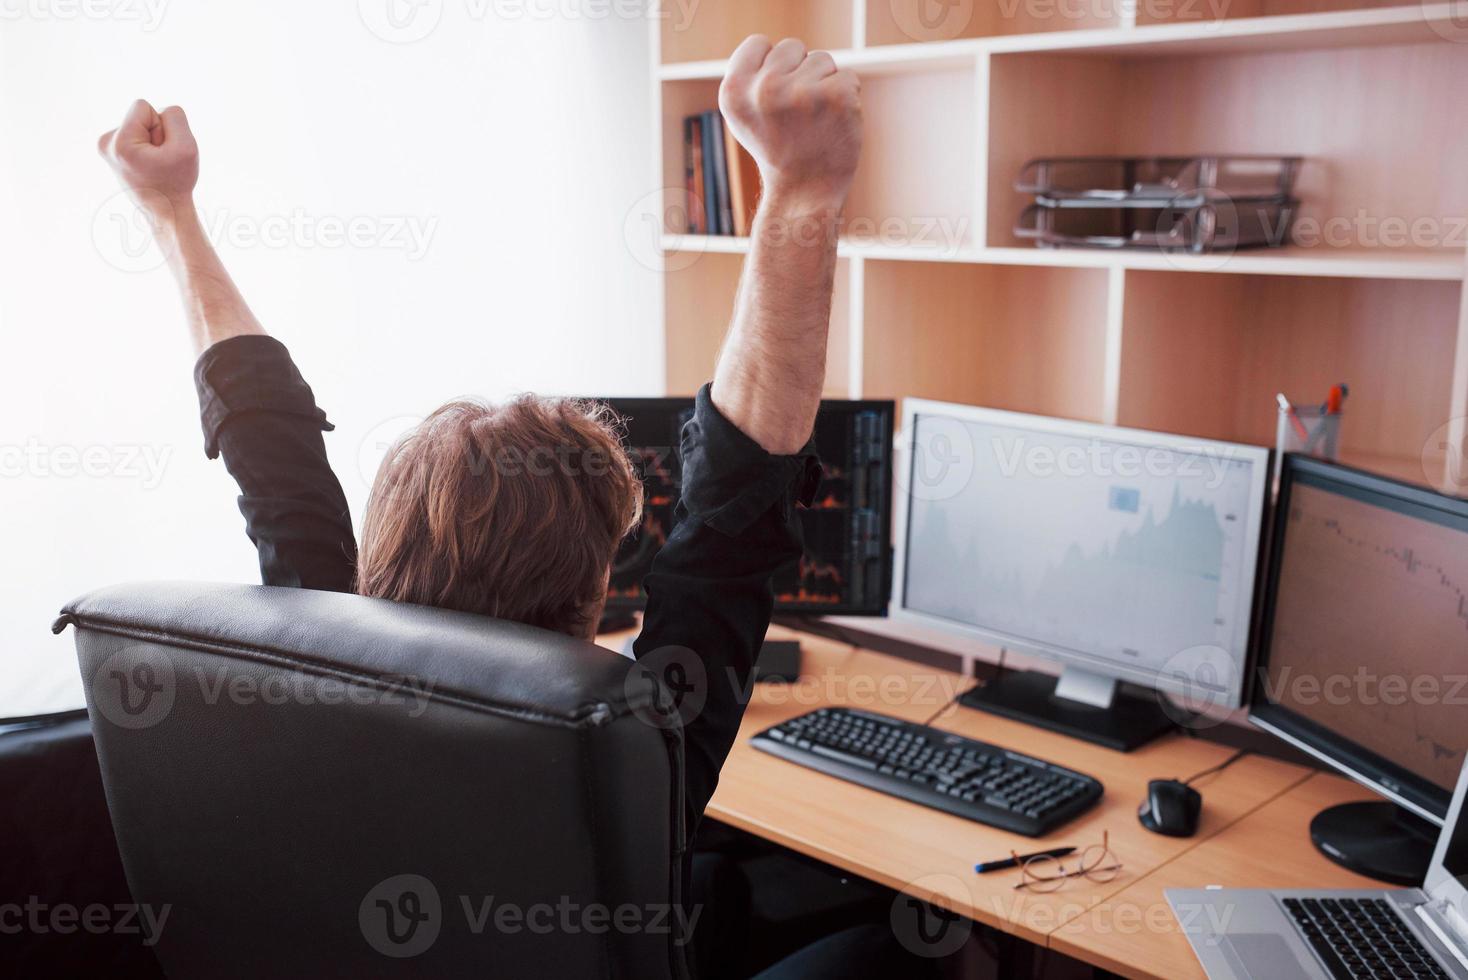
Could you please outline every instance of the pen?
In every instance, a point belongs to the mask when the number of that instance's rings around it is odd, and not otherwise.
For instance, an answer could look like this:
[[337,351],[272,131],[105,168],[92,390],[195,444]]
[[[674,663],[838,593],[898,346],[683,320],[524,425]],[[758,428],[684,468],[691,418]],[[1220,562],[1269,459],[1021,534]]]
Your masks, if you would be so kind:
[[1326,414],[1340,414],[1345,399],[1349,393],[1349,387],[1341,382],[1330,389],[1325,407]]
[[1309,433],[1304,426],[1291,403],[1283,393],[1278,393],[1277,398],[1279,406],[1288,416],[1300,438],[1305,440],[1309,440]]
[[1017,867],[1022,863],[1033,858],[1044,857],[1064,857],[1074,852],[1076,848],[1072,846],[1067,846],[1026,855],[981,863],[975,865],[975,871],[980,874]]

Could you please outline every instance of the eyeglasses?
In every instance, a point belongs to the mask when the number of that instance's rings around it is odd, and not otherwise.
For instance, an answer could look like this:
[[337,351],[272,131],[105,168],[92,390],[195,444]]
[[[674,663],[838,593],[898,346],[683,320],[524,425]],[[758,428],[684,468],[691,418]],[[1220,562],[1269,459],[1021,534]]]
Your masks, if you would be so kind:
[[1102,843],[1086,847],[1068,867],[1067,860],[1049,856],[1037,856],[1021,861],[1017,852],[1011,852],[1022,872],[1023,880],[1014,886],[1015,890],[1028,889],[1035,892],[1048,893],[1062,888],[1071,878],[1082,877],[1097,883],[1109,882],[1117,877],[1122,866],[1109,847],[1109,832],[1103,831]]

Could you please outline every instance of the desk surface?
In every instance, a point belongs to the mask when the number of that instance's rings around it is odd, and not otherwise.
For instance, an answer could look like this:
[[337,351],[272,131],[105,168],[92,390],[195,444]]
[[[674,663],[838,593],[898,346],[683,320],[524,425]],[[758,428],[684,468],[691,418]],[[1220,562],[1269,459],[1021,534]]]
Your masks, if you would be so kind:
[[1163,891],[1170,888],[1237,887],[1383,888],[1391,887],[1349,871],[1326,859],[1311,843],[1308,828],[1311,819],[1323,808],[1354,800],[1379,799],[1363,787],[1339,777],[1316,773],[1303,783],[1099,905],[1072,919],[1051,935],[1050,947],[1128,977],[1164,980],[1203,980],[1205,975],[1171,913]]
[[[1204,816],[1198,835],[1183,840],[1154,834],[1140,827],[1136,812],[1151,778],[1184,778],[1216,765],[1233,753],[1225,746],[1175,734],[1126,754],[952,704],[974,681],[961,675],[776,627],[771,638],[799,638],[804,648],[803,677],[794,685],[758,685],[707,813],[726,823],[840,868],[1112,971],[1142,978],[1203,976],[1185,939],[1177,931],[1161,889],[1221,884],[1239,887],[1360,887],[1364,880],[1319,856],[1308,839],[1308,819],[1330,803],[1371,796],[1351,783],[1272,759],[1250,756],[1195,784],[1204,797]],[[787,719],[830,704],[856,707],[928,724],[1069,766],[1100,779],[1107,789],[1100,805],[1048,838],[1031,839],[905,802],[759,752],[748,744],[753,734]],[[1104,830],[1124,869],[1105,885],[1078,879],[1056,893],[1035,895],[1013,889],[1019,872],[973,873],[977,861],[1070,844],[1085,846],[1099,841]],[[620,649],[624,634],[600,640]]]

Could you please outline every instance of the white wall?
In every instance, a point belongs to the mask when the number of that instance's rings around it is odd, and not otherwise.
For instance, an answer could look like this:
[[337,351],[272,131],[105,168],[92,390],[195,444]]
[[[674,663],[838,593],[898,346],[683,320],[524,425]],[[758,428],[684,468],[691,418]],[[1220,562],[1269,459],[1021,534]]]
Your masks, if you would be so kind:
[[[659,395],[662,373],[657,277],[630,250],[623,229],[651,190],[647,22],[594,3],[497,4],[483,0],[259,0],[231,5],[203,0],[89,0],[0,0],[0,561],[0,717],[81,705],[70,635],[53,639],[46,627],[67,598],[98,585],[149,578],[259,580],[223,463],[204,459],[185,330],[166,270],[126,271],[147,261],[130,253],[116,184],[93,150],[97,134],[115,125],[134,96],[187,108],[202,149],[201,210],[228,233],[220,249],[261,321],[288,344],[338,429],[326,442],[357,519],[385,437],[452,395],[496,396],[521,391]],[[435,30],[414,43],[389,43],[367,28],[388,10],[440,19]],[[357,246],[328,241],[332,221],[361,220]],[[407,219],[427,241],[404,245],[393,219]],[[286,240],[266,245],[259,236],[278,230]]]

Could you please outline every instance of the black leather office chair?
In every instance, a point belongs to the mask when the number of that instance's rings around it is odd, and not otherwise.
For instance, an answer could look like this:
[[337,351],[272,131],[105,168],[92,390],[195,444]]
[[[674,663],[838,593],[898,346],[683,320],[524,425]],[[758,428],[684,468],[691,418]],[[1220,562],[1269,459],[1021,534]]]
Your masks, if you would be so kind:
[[111,815],[134,900],[157,912],[168,909],[155,950],[170,977],[687,977],[680,902],[682,739],[676,725],[659,724],[662,689],[617,654],[558,634],[467,614],[333,593],[253,586],[159,583],[106,588],[70,603],[55,626],[73,625]]

